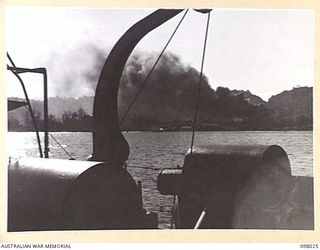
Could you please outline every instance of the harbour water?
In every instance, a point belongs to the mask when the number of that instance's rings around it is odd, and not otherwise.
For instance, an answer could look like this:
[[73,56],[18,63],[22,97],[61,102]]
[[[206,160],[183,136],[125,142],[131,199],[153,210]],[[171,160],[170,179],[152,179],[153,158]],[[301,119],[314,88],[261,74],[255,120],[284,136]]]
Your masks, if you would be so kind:
[[[128,162],[128,170],[132,175],[136,181],[142,181],[144,207],[146,210],[158,213],[159,223],[159,228],[170,228],[171,210],[173,206],[173,197],[161,195],[158,191],[156,185],[157,176],[160,170],[166,168],[172,168],[183,165],[184,156],[190,146],[191,140],[191,132],[163,132],[159,133],[149,132],[130,132],[124,134],[130,145],[130,154]],[[215,132],[196,132],[195,145],[222,144],[262,144],[271,145],[276,144],[282,146],[287,152],[291,165],[293,175],[306,176],[313,176],[313,136],[312,131],[219,131]],[[77,132],[53,132],[51,133],[68,152],[77,160],[85,160],[92,152],[92,140],[91,133]],[[22,157],[39,157],[35,134],[32,132],[9,132],[7,138],[7,152],[12,161]],[[54,140],[50,140],[50,158],[56,158],[67,159],[69,158]]]

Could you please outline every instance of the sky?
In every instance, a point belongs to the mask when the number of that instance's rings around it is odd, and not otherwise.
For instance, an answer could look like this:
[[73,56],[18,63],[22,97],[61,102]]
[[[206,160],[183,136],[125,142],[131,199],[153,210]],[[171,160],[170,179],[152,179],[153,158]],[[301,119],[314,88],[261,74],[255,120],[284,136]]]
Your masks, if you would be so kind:
[[[282,10],[214,9],[211,13],[207,46],[204,68],[204,74],[208,77],[210,85],[215,89],[220,86],[236,89],[248,90],[267,101],[271,96],[298,86],[314,86],[314,12],[310,10]],[[49,96],[69,96],[76,97],[95,94],[92,85],[84,75],[94,70],[97,52],[105,56],[127,29],[140,20],[154,11],[153,9],[102,9],[30,7],[15,7],[11,6],[5,8],[5,36],[6,48],[17,66],[30,68],[37,67],[46,67],[48,72]],[[190,9],[186,17],[169,46],[167,50],[179,56],[182,62],[200,70],[207,15]],[[135,49],[137,51],[159,54],[184,13],[180,13],[142,39]],[[41,99],[43,95],[42,84],[42,76],[33,74],[22,74],[28,91],[30,99]],[[10,72],[6,73],[7,96],[23,97],[23,93],[19,83]]]

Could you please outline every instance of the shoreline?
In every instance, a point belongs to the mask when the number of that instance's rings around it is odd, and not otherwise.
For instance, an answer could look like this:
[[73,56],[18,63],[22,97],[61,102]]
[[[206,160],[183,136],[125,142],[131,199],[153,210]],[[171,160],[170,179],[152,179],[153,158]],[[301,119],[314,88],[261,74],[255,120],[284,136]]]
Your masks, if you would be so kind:
[[[313,129],[280,129],[276,128],[274,129],[252,129],[234,130],[230,129],[220,130],[196,130],[196,132],[241,132],[239,131],[248,132],[275,132],[280,131],[278,132],[308,131],[313,131]],[[171,132],[192,132],[192,130],[129,130],[127,131],[122,131],[122,133],[129,133],[148,132],[158,133]],[[78,132],[91,133],[94,131],[82,130],[53,130],[48,132],[54,133],[59,132],[66,133],[73,132],[77,133]],[[25,133],[26,132],[30,132],[34,133],[36,131],[32,130],[9,130],[6,132],[21,132]],[[43,130],[39,131],[39,132],[43,133],[44,131]]]

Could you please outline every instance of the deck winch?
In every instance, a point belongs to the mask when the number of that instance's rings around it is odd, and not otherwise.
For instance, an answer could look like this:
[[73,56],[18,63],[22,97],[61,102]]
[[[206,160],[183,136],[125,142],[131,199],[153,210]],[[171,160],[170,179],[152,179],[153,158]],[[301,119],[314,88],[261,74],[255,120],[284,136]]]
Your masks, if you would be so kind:
[[178,201],[179,217],[176,224],[177,228],[193,228],[197,225],[201,228],[212,228],[223,229],[231,228],[242,229],[246,228],[253,229],[310,229],[314,228],[313,217],[313,179],[306,177],[292,177],[290,163],[286,153],[280,146],[248,145],[211,145],[194,147],[192,152],[188,151],[182,169],[165,169],[158,175],[158,190],[163,194],[178,195]]
[[129,173],[121,167],[108,165],[107,163],[87,161],[77,161],[37,158],[33,159],[20,160],[9,165],[8,172],[8,231],[66,230],[93,229],[124,229],[157,228],[157,222],[154,214],[147,215],[142,207],[141,194],[135,182]]

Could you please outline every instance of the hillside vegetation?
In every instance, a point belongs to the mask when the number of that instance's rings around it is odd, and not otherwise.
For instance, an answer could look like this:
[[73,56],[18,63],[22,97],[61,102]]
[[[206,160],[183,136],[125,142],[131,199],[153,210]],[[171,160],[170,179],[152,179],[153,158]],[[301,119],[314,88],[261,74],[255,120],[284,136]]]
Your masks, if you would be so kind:
[[[206,83],[203,87],[199,111],[198,130],[312,130],[313,113],[312,104],[312,87],[300,87],[272,96],[267,103],[249,91],[231,90],[221,87],[214,90]],[[137,102],[133,107],[122,126],[124,130],[151,130],[156,131],[162,129],[170,131],[175,130],[190,130],[194,113],[196,85],[189,79],[184,88],[179,88],[180,84],[170,82],[163,79],[162,84],[155,89],[150,87],[143,91]],[[51,131],[91,131],[92,125],[92,119],[93,97],[69,98],[54,97],[49,99],[49,122]],[[29,113],[24,107],[8,113],[8,125],[10,131],[32,131],[33,127]],[[32,99],[32,105],[41,130],[43,124],[42,101]],[[133,96],[133,95],[120,95],[119,104],[119,118],[122,116]],[[123,86],[120,92],[124,91]]]

